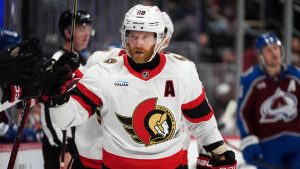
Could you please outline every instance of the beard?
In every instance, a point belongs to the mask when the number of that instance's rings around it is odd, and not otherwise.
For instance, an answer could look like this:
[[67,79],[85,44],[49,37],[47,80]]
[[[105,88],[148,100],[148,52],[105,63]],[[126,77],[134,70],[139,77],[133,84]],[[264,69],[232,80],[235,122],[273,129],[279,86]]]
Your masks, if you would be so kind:
[[148,62],[152,57],[154,52],[155,46],[155,44],[152,45],[148,50],[142,47],[138,47],[132,48],[127,44],[128,53],[130,57],[131,57],[134,62],[140,64]]

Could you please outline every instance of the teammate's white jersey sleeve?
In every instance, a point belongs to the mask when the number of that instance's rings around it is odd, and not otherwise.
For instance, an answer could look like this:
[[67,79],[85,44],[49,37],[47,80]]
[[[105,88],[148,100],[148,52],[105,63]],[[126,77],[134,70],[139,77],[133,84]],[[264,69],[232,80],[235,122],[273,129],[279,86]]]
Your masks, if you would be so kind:
[[14,105],[20,101],[21,100],[17,100],[13,102],[9,102],[7,101],[3,103],[1,103],[1,101],[3,97],[3,90],[0,86],[0,111],[3,111]]

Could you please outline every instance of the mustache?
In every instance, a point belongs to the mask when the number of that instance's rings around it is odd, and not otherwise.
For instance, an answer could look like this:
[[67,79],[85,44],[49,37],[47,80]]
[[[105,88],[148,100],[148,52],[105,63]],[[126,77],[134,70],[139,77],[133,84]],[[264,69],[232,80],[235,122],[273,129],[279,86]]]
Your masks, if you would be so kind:
[[144,54],[145,50],[141,48],[137,49],[139,48],[135,49],[134,48],[133,52],[143,52]]

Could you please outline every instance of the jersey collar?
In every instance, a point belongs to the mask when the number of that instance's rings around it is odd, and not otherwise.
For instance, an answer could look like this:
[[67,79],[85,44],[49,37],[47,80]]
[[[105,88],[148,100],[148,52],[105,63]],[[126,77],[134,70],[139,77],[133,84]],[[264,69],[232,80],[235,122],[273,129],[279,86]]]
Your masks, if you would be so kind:
[[132,67],[129,63],[128,58],[128,54],[123,55],[124,63],[125,66],[130,73],[136,77],[142,80],[147,81],[151,79],[160,73],[164,67],[166,63],[166,56],[164,54],[160,53],[159,55],[159,59],[160,59],[159,63],[156,67],[151,70],[149,70],[145,69],[141,71],[137,71],[134,69]]

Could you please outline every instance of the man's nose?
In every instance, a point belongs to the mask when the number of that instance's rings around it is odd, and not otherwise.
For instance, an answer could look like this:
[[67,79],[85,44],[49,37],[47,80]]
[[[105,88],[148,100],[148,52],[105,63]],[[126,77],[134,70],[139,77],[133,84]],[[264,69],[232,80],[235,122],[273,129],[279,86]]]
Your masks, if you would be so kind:
[[137,47],[141,47],[144,43],[143,39],[141,38],[136,38],[136,45]]

